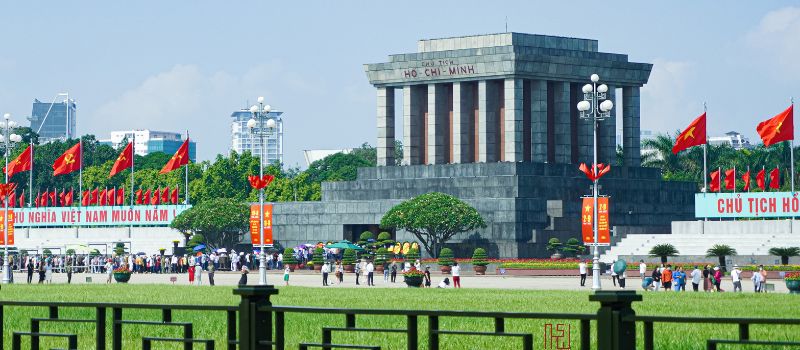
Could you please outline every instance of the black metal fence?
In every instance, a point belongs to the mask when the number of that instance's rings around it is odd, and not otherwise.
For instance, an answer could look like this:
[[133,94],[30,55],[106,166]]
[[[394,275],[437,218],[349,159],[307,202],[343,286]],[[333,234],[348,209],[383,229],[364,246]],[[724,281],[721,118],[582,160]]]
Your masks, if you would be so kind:
[[[292,341],[300,349],[376,349],[397,348],[438,350],[445,339],[452,337],[481,337],[508,338],[509,347],[523,349],[572,349],[576,340],[576,349],[618,349],[636,349],[637,323],[641,324],[643,331],[643,345],[645,349],[654,349],[654,323],[711,323],[739,327],[738,339],[705,339],[707,349],[716,349],[718,345],[740,344],[782,346],[800,346],[800,342],[756,340],[750,338],[750,325],[800,325],[800,319],[716,318],[636,316],[631,303],[642,300],[642,296],[632,291],[603,291],[590,295],[589,300],[601,303],[596,314],[533,313],[329,308],[273,306],[269,297],[279,292],[271,286],[248,286],[233,291],[242,298],[238,306],[167,305],[0,301],[0,347],[9,346],[16,350],[27,344],[33,349],[40,349],[44,342],[72,349],[80,348],[121,350],[131,348],[132,341],[139,348],[149,350],[171,344],[182,344],[183,350],[198,349],[258,350],[287,348],[287,332],[302,332],[302,341]],[[205,316],[214,315],[223,322],[202,324],[218,334],[224,323],[225,339],[221,342],[199,336],[195,323],[175,320],[173,312],[198,312]],[[402,342],[362,345],[334,342],[334,334],[366,334],[397,335]],[[342,319],[331,324],[307,324],[287,331],[287,315],[303,319],[304,314],[313,314]],[[541,321],[544,328],[510,330],[508,323],[521,320]],[[462,322],[448,322],[453,326],[445,328],[444,321],[452,319],[476,321],[486,326],[480,330],[457,328]],[[10,317],[27,319],[29,329],[6,329]],[[400,319],[389,327],[370,326],[375,317]],[[147,330],[156,327],[166,329],[177,336],[157,336]],[[47,324],[58,324],[71,331],[59,333],[45,331]],[[134,327],[138,331],[133,338],[123,339],[123,327]],[[76,329],[81,325],[92,327],[93,338]],[[147,318],[131,310],[152,310]],[[570,338],[573,324],[577,324],[577,339]],[[39,317],[43,312],[32,309],[47,309],[46,317]],[[84,317],[71,317],[77,313]]]

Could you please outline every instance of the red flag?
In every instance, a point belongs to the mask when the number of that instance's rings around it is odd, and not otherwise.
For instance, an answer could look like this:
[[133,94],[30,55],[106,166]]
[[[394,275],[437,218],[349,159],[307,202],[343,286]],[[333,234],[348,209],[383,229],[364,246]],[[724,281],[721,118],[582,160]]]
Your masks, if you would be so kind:
[[579,167],[579,170],[585,174],[589,179],[589,180],[593,181],[594,179],[593,173],[588,167],[585,163],[581,163]]
[[724,181],[726,190],[735,190],[735,179],[736,177],[735,172],[735,168],[731,169],[727,169],[725,173],[725,177]]
[[152,205],[156,205],[160,204],[160,188],[158,188],[154,190],[151,200],[150,204]]
[[743,174],[743,178],[744,184],[743,191],[749,191],[750,187],[751,178],[750,176],[750,172],[749,170]]
[[59,201],[59,205],[62,206],[62,207],[66,205],[66,200],[65,198],[66,194],[65,190],[61,189],[63,190],[59,192],[58,197]]
[[596,178],[598,179],[600,178],[609,172],[611,167],[610,165],[605,165],[601,163],[597,165],[597,171]]
[[9,204],[9,208],[10,206],[12,208],[16,206],[16,194],[17,193],[13,192],[8,195],[9,201],[8,199]]
[[49,201],[52,207],[53,206],[58,206],[58,204],[56,200],[57,194],[55,188],[54,191],[50,192],[49,195]]
[[129,142],[120,154],[113,165],[108,178],[112,177],[121,171],[129,168],[132,166],[133,154],[133,142]]
[[169,204],[170,199],[169,194],[170,196],[170,191],[169,187],[167,187],[163,189],[161,193],[161,203],[168,204]]
[[765,190],[766,186],[765,176],[766,174],[764,169],[763,169],[757,173],[756,180],[757,186],[763,191]]
[[178,188],[174,188],[171,195],[171,203],[173,204],[177,204],[178,202]]
[[142,190],[141,188],[136,191],[136,198],[135,202],[137,205],[141,205],[142,203]]
[[79,170],[81,166],[81,144],[80,142],[70,148],[55,161],[53,165],[53,169],[54,171],[53,176],[56,176],[66,174]]
[[148,189],[144,192],[143,197],[143,204],[147,205],[151,204],[151,191],[152,190]]
[[90,204],[91,196],[89,189],[82,192],[81,205],[83,206],[87,206]]
[[97,188],[95,188],[91,193],[91,198],[89,203],[90,205],[94,205],[98,204],[99,189]]
[[13,160],[9,162],[7,167],[5,167],[3,171],[7,173],[9,178],[13,177],[16,173],[24,171],[29,171],[31,168],[31,163],[32,145],[27,148],[19,155]]
[[116,190],[112,188],[113,189],[107,190],[106,196],[107,194],[106,205],[113,206],[115,202],[116,192]]
[[770,175],[770,180],[769,187],[773,189],[779,189],[780,187],[780,176],[779,169],[777,166],[775,169],[771,170]]
[[65,196],[66,206],[71,206],[73,205],[74,197],[74,190],[72,187],[69,192],[67,192]]
[[25,194],[24,190],[23,190],[19,197],[18,203],[20,208],[24,208],[25,206]]
[[40,199],[41,203],[41,206],[46,207],[48,206],[48,203],[49,193],[47,189],[42,195]]
[[189,158],[189,139],[187,138],[185,142],[181,145],[177,151],[165,165],[160,172],[160,174],[164,174],[180,168],[182,166],[188,164]]
[[687,128],[677,136],[672,151],[675,154],[690,147],[705,144],[707,139],[706,136],[706,113],[704,113],[691,122]]
[[124,201],[125,197],[124,192],[124,186],[123,188],[119,188],[117,189],[116,200],[116,204],[119,205],[124,205]]
[[720,180],[720,170],[718,170],[711,173],[710,172],[711,181],[709,184],[709,191],[714,192],[719,192],[721,183]]
[[105,206],[106,204],[107,194],[106,196],[107,191],[108,190],[104,188],[103,190],[99,192],[98,204],[101,206]]
[[794,131],[793,128],[793,104],[786,110],[771,118],[758,124],[757,131],[764,142],[764,146],[769,146],[777,142],[791,140],[793,140]]
[[33,202],[32,204],[36,206],[38,208],[40,205],[40,193],[41,192],[37,191],[37,195],[33,198]]

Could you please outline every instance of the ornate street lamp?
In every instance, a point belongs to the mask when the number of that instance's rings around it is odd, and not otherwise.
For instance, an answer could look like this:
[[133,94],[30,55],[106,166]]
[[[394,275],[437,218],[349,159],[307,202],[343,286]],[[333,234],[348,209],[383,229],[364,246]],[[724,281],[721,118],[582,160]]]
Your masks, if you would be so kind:
[[[602,120],[610,117],[610,112],[613,107],[613,102],[610,100],[606,100],[606,94],[608,90],[608,86],[604,84],[597,86],[600,77],[596,74],[592,74],[590,78],[592,83],[584,85],[582,89],[585,99],[577,104],[577,108],[580,112],[580,118],[590,120],[593,124],[593,160],[592,169],[593,173],[597,174],[597,130],[598,122]],[[598,179],[594,178],[592,188],[593,196],[593,267],[593,279],[592,290],[601,290],[598,242]]]
[[[265,137],[276,128],[276,122],[274,118],[268,118],[271,111],[271,105],[264,105],[264,97],[257,97],[258,105],[251,106],[250,111],[254,116],[247,123],[250,133],[258,136],[260,140],[259,177],[263,178],[264,159],[266,158],[266,148]],[[259,285],[267,285],[267,277],[266,256],[264,240],[264,187],[259,190],[259,196],[260,226],[259,224],[260,238],[259,271]]]
[[[22,141],[22,136],[10,132],[11,130],[17,127],[16,122],[10,120],[11,115],[7,112],[4,116],[4,120],[0,126],[3,130],[3,134],[0,137],[0,144],[4,148],[6,169],[8,167],[9,155],[15,144]],[[10,221],[8,215],[8,197],[7,195],[4,201],[5,212],[4,217],[4,251],[3,274],[2,283],[7,284],[12,281],[9,263],[8,246],[8,233],[9,225],[13,225],[13,221]],[[5,174],[5,184],[8,184],[9,180],[7,171]]]

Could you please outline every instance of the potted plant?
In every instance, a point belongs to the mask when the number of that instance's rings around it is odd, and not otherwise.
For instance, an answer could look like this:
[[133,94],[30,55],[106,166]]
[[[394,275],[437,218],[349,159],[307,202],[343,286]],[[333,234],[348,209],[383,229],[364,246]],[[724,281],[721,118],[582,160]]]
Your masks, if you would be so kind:
[[800,272],[787,272],[784,278],[786,285],[789,290],[791,294],[800,294]]
[[475,271],[476,275],[485,275],[488,263],[486,250],[482,248],[476,248],[473,254],[472,259],[473,270]]
[[453,251],[449,248],[442,248],[439,254],[438,263],[440,265],[440,269],[443,274],[450,274],[451,270],[454,260],[454,256]]
[[551,238],[548,242],[546,248],[546,250],[553,252],[552,256],[551,254],[551,259],[559,259],[563,256],[560,253],[560,252],[562,248],[562,244],[558,238]]
[[769,254],[781,257],[781,265],[789,265],[789,258],[792,257],[800,256],[800,247],[774,247],[769,250]]
[[345,272],[354,272],[355,268],[356,254],[355,250],[349,248],[345,250],[343,254],[342,263],[344,267]]
[[677,256],[679,253],[677,249],[671,244],[666,243],[664,244],[658,244],[652,247],[649,252],[649,255],[653,257],[660,257],[661,263],[666,264],[668,257]]
[[382,247],[377,250],[375,260],[374,266],[376,272],[383,272],[384,268],[384,264],[387,260],[388,250]]
[[158,249],[159,251],[161,256],[163,257],[165,253],[166,249],[164,248],[160,248]]
[[727,245],[723,244],[714,244],[711,248],[707,250],[707,257],[718,257],[719,261],[719,265],[723,272],[726,272],[725,256],[733,256],[737,255],[737,251],[733,248]]
[[128,269],[127,265],[124,265],[124,264],[119,267],[113,270],[113,276],[115,280],[119,283],[126,283],[130,280],[131,274],[132,272]]
[[291,272],[295,272],[294,271],[297,266],[298,262],[295,257],[294,254],[294,250],[291,248],[287,248],[284,250],[283,257],[283,264],[289,267],[290,271]]
[[172,242],[173,244],[173,248],[178,248],[178,245],[180,241],[178,240],[174,240]]
[[403,272],[404,281],[408,287],[412,287],[417,288],[421,287],[424,278],[424,274],[422,271],[418,270],[414,267],[413,267],[407,271]]
[[321,247],[317,247],[314,251],[312,258],[313,266],[314,264],[313,269],[316,271],[321,271],[322,266],[324,262],[324,249]]
[[586,247],[580,244],[580,242],[575,238],[570,238],[565,244],[563,250],[563,251],[568,253],[574,257],[576,257],[584,252],[584,251]]
[[391,234],[388,232],[383,231],[385,232],[380,232],[377,238],[377,242],[383,246],[394,245],[395,241],[391,239]]

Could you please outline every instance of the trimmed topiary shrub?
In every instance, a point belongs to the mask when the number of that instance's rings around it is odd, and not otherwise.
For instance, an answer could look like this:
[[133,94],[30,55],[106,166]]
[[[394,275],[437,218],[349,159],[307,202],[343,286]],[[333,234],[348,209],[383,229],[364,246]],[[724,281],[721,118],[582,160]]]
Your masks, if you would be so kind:
[[388,252],[386,248],[379,248],[376,253],[375,261],[375,265],[382,265],[386,262],[387,258]]
[[472,259],[472,264],[475,266],[485,266],[489,264],[487,259],[488,259],[487,253],[486,253],[485,249],[481,248],[476,248],[473,254]]
[[324,249],[320,247],[319,247],[315,249],[313,254],[312,259],[314,265],[322,265],[324,262]]
[[355,250],[351,249],[347,249],[346,248],[343,254],[342,264],[345,265],[354,265],[356,260],[356,254]]
[[391,234],[388,232],[387,232],[383,231],[385,232],[380,232],[378,236],[377,241],[382,242],[386,241],[391,240]]
[[406,255],[406,260],[411,262],[413,265],[413,262],[420,258],[419,250],[417,249],[413,249],[412,247]]
[[284,250],[283,257],[283,263],[287,265],[294,265],[298,263],[294,255],[294,252],[293,248],[287,248]]
[[438,262],[440,266],[452,266],[454,261],[454,256],[453,251],[449,248],[444,248],[440,251],[439,255]]

